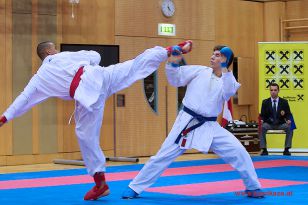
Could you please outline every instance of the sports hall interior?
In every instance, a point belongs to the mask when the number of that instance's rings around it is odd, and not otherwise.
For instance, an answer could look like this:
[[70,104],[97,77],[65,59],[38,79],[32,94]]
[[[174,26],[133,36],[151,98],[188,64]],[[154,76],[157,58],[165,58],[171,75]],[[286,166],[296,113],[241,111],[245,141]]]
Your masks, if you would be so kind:
[[[144,50],[157,45],[162,46],[176,45],[177,43],[187,39],[193,40],[193,51],[185,57],[189,64],[209,65],[209,61],[213,47],[217,44],[224,44],[232,48],[238,60],[238,80],[242,85],[238,92],[238,99],[233,102],[233,119],[239,119],[243,115],[247,116],[247,121],[257,121],[259,112],[258,86],[258,42],[304,41],[308,39],[307,25],[308,12],[308,0],[262,1],[226,0],[174,0],[176,7],[174,17],[165,17],[161,10],[162,0],[81,0],[74,4],[67,0],[0,0],[0,94],[0,111],[3,112],[21,92],[31,77],[37,70],[41,63],[36,54],[36,47],[39,42],[49,40],[55,42],[58,50],[62,44],[120,45],[120,62],[133,58]],[[113,157],[148,157],[156,153],[170,130],[178,112],[178,90],[167,83],[163,63],[157,71],[157,110],[153,111],[147,102],[144,91],[144,82],[140,80],[127,89],[118,92],[107,100],[101,132],[101,146],[106,156]],[[52,165],[54,159],[79,160],[81,156],[74,130],[74,121],[68,122],[74,110],[74,101],[65,101],[57,99],[48,99],[22,116],[4,125],[0,130],[0,173],[46,169],[61,169],[63,165]],[[158,36],[158,23],[167,23],[176,25],[176,36]],[[204,157],[195,151],[189,151],[185,159]],[[125,106],[118,106],[117,101],[120,96],[125,96]],[[297,21],[286,21],[297,18]]]

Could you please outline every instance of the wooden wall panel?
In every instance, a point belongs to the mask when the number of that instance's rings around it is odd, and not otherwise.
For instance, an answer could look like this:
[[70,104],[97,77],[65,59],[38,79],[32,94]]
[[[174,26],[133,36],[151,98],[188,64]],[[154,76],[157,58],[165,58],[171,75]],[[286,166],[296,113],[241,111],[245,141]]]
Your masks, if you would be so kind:
[[267,2],[269,3],[264,3],[264,41],[269,42],[280,41],[281,26],[280,23],[281,19],[285,19],[285,3],[283,2]]
[[[39,127],[39,153],[57,153],[58,149],[57,126],[57,99],[51,98],[37,106],[38,111]],[[49,41],[56,42],[57,38],[57,14],[56,10],[57,6],[57,0],[49,1],[44,0],[42,1],[40,0],[36,2],[37,8],[37,26],[36,33],[33,33],[33,37],[37,40],[36,44],[45,41]],[[33,11],[32,16],[36,15]],[[35,58],[38,59],[37,55],[33,54],[37,57]]]
[[245,68],[245,72],[249,73],[249,79],[253,79],[253,82],[257,82],[251,86],[253,87],[246,89],[255,94],[253,95],[254,103],[247,108],[247,106],[243,109],[238,107],[238,105],[234,105],[234,111],[236,116],[238,111],[247,110],[248,108],[250,115],[250,120],[256,120],[258,115],[258,84],[257,86],[258,78],[258,66],[257,62],[258,50],[257,43],[263,40],[264,35],[263,24],[263,3],[252,2],[233,0],[219,0],[215,2],[216,6],[214,10],[218,11],[215,14],[215,40],[216,44],[224,44],[228,45],[233,49],[235,56],[240,57],[253,59],[252,66]]
[[[56,14],[54,10],[53,15],[44,10],[44,3],[47,3],[48,9],[53,8],[50,3],[52,2],[42,1],[38,2],[37,0],[28,0],[26,1],[13,1],[13,53],[17,53],[16,58],[13,64],[13,94],[15,98],[18,94],[19,95],[39,66],[38,57],[36,57],[36,46],[39,41],[48,40],[53,40],[52,38],[56,32]],[[43,104],[37,106],[20,118],[14,119],[13,123],[14,145],[13,149],[15,154],[31,154],[48,153],[58,152],[57,151],[56,119],[54,122],[48,123],[48,119],[52,119],[51,115],[56,117],[55,106],[52,99]],[[32,62],[28,60],[32,58]],[[56,6],[56,1],[53,2]]]
[[214,0],[189,0],[191,1],[174,0],[176,9],[175,15],[171,18],[167,18],[162,15],[161,8],[162,0],[147,0],[146,3],[142,0],[116,0],[116,20],[115,24],[116,35],[123,36],[135,36],[154,37],[158,37],[157,31],[158,23],[171,23],[176,25],[176,38],[189,39],[193,39],[214,40],[215,36],[214,21]]
[[[12,65],[13,85],[13,99],[15,99],[23,90],[32,76],[32,62],[28,59],[32,59],[31,48],[32,50],[32,43],[31,38],[32,34],[31,15],[31,10],[30,13],[13,13],[13,46],[14,60]],[[12,122],[13,126],[13,154],[32,154],[32,114],[31,110],[25,114],[21,117],[17,118]],[[27,3],[27,1],[24,2]]]
[[216,24],[215,31],[215,42],[218,44],[227,44],[233,49],[236,56],[245,57],[250,57],[254,58],[256,53],[256,44],[259,40],[263,40],[263,3],[249,2],[234,0],[216,0],[215,26]]
[[[251,114],[250,110],[251,110],[250,106],[233,106],[233,119],[241,120],[245,121],[246,119],[249,123],[250,120],[256,120],[253,118],[251,118]],[[245,115],[246,117],[246,118],[244,117]]]
[[[149,106],[146,100],[143,88],[143,83],[141,79],[135,83],[130,87],[124,90],[118,92],[118,94],[125,94],[125,107],[116,107],[116,156],[146,156],[154,154],[158,149],[166,136],[165,137],[166,129],[166,92],[165,94],[166,79],[164,76],[164,70],[161,65],[158,71],[158,112],[156,115]],[[120,49],[121,62],[133,58],[146,49],[158,45],[165,45],[165,39],[136,37],[117,37],[115,42],[121,46],[119,47],[124,49]]]
[[286,19],[295,19],[304,18],[308,18],[307,10],[308,6],[308,2],[305,0],[298,0],[296,1],[289,1],[284,4],[286,4],[285,13],[286,11],[285,15]]
[[[298,1],[294,1],[286,2],[286,11],[285,18],[288,19],[297,19],[308,18],[308,12],[307,14],[308,5],[308,1],[304,0],[300,0]],[[289,41],[307,41],[308,37],[308,28],[303,28],[305,29],[296,29],[288,30],[286,33],[288,42]],[[308,21],[303,21],[305,22],[293,22],[286,25],[290,26],[308,26]]]
[[71,4],[67,1],[62,1],[62,43],[76,43],[99,44],[114,44],[114,24],[115,20],[114,13],[114,0],[92,0],[90,1],[82,1],[74,7],[75,18],[72,18],[71,13],[72,15]]
[[[10,166],[11,165],[15,165],[34,164],[39,164],[48,162],[50,163],[55,159],[80,159],[81,157],[80,153],[78,152],[74,153],[57,153],[49,154],[29,155],[22,155],[6,156],[5,159],[6,161],[4,165]],[[1,163],[1,159],[0,161]]]
[[[5,45],[5,19],[5,2],[6,1],[2,0],[0,2],[0,43],[1,45]],[[1,46],[0,49],[0,72],[2,73],[6,73],[5,58],[5,46]],[[5,138],[7,133],[3,131],[4,126],[1,130],[0,128],[0,155],[4,155],[5,153],[6,148],[5,143],[6,142]],[[5,75],[1,75],[0,78],[0,94],[1,92],[3,96],[7,96],[4,94],[7,94],[7,90],[5,90]],[[6,106],[5,98],[0,98],[0,111],[1,113],[6,109],[5,104]]]
[[[57,99],[57,125],[58,129],[57,130],[58,148],[58,152],[61,153],[64,151],[64,118],[64,104],[63,100],[59,99]],[[59,47],[58,46],[62,40],[62,16],[63,18],[62,11],[62,0],[57,0],[57,41],[56,39],[57,45],[55,46]]]
[[[93,0],[89,1],[80,1],[80,3],[74,6],[74,18],[72,18],[72,9],[71,4],[67,1],[58,1],[58,9],[60,4],[61,12],[58,19],[58,34],[61,38],[58,37],[58,43],[100,44],[114,44],[114,16],[115,4],[114,0],[106,0],[102,1],[98,0]],[[74,102],[68,102],[58,101],[59,109],[64,112],[60,114],[61,119],[58,118],[58,122],[62,123],[62,130],[57,133],[63,136],[58,138],[58,143],[64,146],[59,151],[70,152],[78,151],[79,148],[75,134],[75,124],[73,119],[70,125],[68,123],[70,117],[74,110]],[[103,123],[101,131],[101,144],[104,151],[113,150],[114,146],[114,139],[113,115],[114,111],[113,108],[113,99],[112,97],[107,100],[105,108]],[[90,11],[96,11],[94,12],[88,12]]]
[[[265,41],[306,41],[308,38],[308,28],[301,29],[283,30],[281,31],[280,19],[286,20],[293,19],[297,19],[308,18],[307,10],[308,8],[308,1],[302,0],[297,1],[277,2],[269,2],[264,4],[264,10],[265,14],[264,17],[265,21],[264,23],[265,31],[264,36],[265,34]],[[308,21],[302,21],[300,22],[293,22],[285,23],[284,25],[289,27],[300,26],[308,26]],[[283,39],[279,38],[282,31]]]
[[38,14],[42,15],[55,16],[56,16],[57,12],[57,0],[37,0]]
[[31,13],[32,8],[32,4],[31,0],[11,0],[12,4],[12,9],[13,13]]
[[[12,54],[11,56],[12,50],[12,3],[4,0],[0,0],[0,42],[2,46],[0,48],[0,73],[1,71],[0,80],[0,92],[2,97],[0,99],[0,110],[1,114],[6,110],[8,105],[11,103],[12,99]],[[0,128],[0,155],[12,155],[12,123],[8,124]]]
[[1,153],[0,155],[0,166],[5,166],[6,164],[6,157],[5,156],[1,156]]
[[[38,35],[36,35],[38,30],[38,0],[33,0],[32,3],[32,53],[32,74],[36,73],[41,63],[41,62],[36,54],[36,50],[38,42]],[[40,124],[39,117],[38,106],[36,106],[32,108],[32,141],[32,153],[35,154],[39,154],[40,152],[39,132]]]
[[[114,96],[111,96],[106,102],[105,106],[103,122],[101,130],[101,146],[105,154],[108,153],[112,153],[112,157],[114,153],[114,111]],[[106,156],[111,156],[110,154]]]
[[255,82],[254,81],[252,77],[251,79],[251,73],[246,71],[250,68],[249,67],[253,66],[253,59],[251,58],[245,58],[239,57],[238,60],[238,82],[241,83],[241,87],[238,91],[238,96],[240,96],[238,99],[238,105],[249,105],[253,104],[253,100],[255,96],[255,93],[251,92],[251,88],[252,88]]
[[39,138],[39,146],[40,150],[39,150],[41,154],[50,153],[57,153],[58,149],[57,132],[57,114],[56,99],[48,99],[48,100],[40,104],[38,108],[39,108]]
[[[73,115],[75,106],[73,101],[63,101],[63,145],[63,151],[66,152],[72,152],[79,151],[79,148],[77,140],[75,133],[75,125],[74,116],[71,116]],[[70,117],[73,117],[70,123],[69,125]]]
[[38,44],[40,42],[47,41],[51,41],[55,42],[57,38],[57,19],[56,15],[50,15],[38,14],[37,30],[37,34],[33,34],[36,35],[37,35],[38,40]]

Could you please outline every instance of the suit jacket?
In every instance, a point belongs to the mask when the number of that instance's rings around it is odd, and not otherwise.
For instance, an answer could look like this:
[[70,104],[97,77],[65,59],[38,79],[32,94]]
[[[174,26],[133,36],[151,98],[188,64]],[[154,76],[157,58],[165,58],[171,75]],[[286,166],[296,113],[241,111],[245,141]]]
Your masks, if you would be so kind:
[[290,108],[287,100],[283,99],[284,98],[279,98],[276,115],[276,122],[274,122],[273,110],[272,105],[271,98],[269,98],[264,100],[263,99],[261,110],[261,119],[265,122],[269,123],[270,124],[282,124],[289,120],[291,115]]

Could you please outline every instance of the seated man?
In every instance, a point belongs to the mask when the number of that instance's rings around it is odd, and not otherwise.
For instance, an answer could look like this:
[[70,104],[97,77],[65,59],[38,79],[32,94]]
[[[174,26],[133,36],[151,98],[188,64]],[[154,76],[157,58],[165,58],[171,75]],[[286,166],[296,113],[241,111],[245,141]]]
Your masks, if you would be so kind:
[[285,145],[285,149],[282,155],[292,155],[289,151],[291,147],[293,133],[290,128],[291,126],[291,119],[290,121],[291,115],[290,108],[287,100],[278,97],[279,89],[279,85],[273,82],[270,86],[270,93],[271,97],[267,99],[263,100],[262,104],[261,113],[261,123],[262,129],[260,135],[260,148],[264,150],[262,150],[261,155],[268,155],[266,140],[266,134],[268,130],[283,130],[286,132]]

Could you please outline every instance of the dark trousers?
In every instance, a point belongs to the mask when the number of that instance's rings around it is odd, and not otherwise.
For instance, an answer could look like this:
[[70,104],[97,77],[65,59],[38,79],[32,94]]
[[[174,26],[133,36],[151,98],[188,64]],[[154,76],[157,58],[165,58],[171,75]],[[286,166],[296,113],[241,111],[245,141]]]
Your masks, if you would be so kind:
[[284,130],[286,133],[285,144],[285,148],[291,148],[292,144],[293,131],[290,130],[290,125],[289,125],[286,123],[278,125],[274,125],[267,123],[264,122],[262,125],[262,130],[260,134],[260,149],[267,148],[266,138],[266,134],[268,130]]

